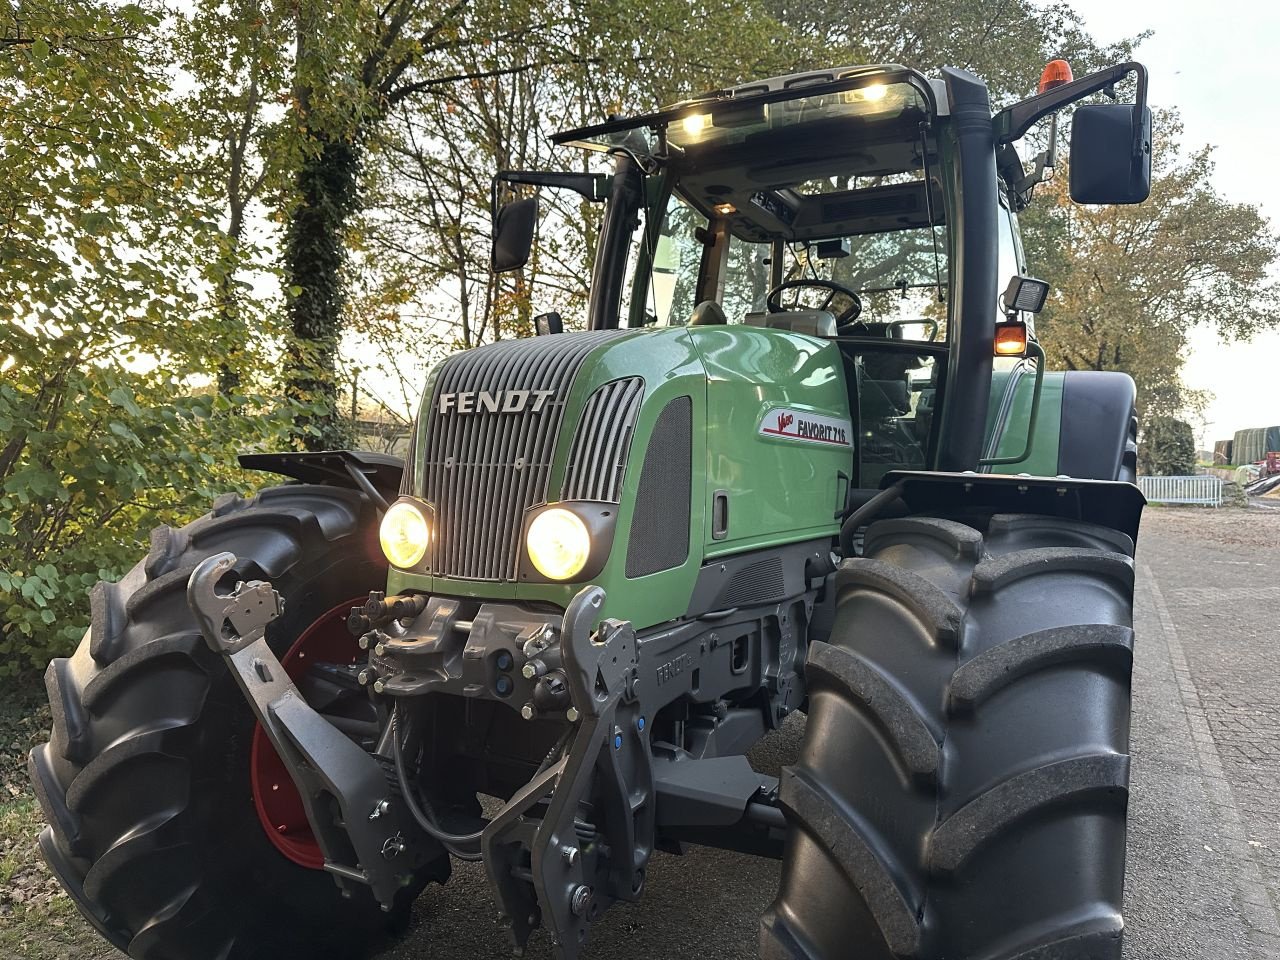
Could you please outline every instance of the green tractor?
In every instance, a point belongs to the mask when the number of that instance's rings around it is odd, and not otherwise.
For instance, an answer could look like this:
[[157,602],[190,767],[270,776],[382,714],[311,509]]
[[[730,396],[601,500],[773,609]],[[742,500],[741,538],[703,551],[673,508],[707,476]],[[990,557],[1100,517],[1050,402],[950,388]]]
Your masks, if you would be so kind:
[[[1136,74],[1136,101],[1083,104],[1072,113],[1070,187],[1077,203],[1138,203],[1149,193],[1151,148],[1145,69],[1128,62],[1075,81],[1055,62],[1037,95],[993,115],[984,82],[960,69],[932,78],[894,64],[772,78],[556,137],[607,156],[609,175],[506,171],[495,177],[494,269],[517,270],[529,259],[541,192],[564,188],[603,208],[584,330],[570,333],[551,310],[537,318],[538,335],[483,346],[448,357],[429,376],[406,460],[355,452],[254,454],[241,462],[291,479],[246,500],[229,494],[190,526],[155,530],[147,557],[122,580],[92,590],[92,627],[76,654],[48,666],[53,734],[29,759],[44,814],[43,855],[84,914],[110,942],[139,960],[368,956],[431,882],[446,883],[454,858],[480,861],[517,953],[538,926],[565,960],[583,955],[591,926],[610,906],[642,897],[651,855],[701,843],[781,859],[779,890],[759,925],[762,958],[1077,960],[1121,957],[1135,542],[1143,501],[1134,481],[1134,384],[1122,374],[1045,373],[1032,322],[1048,287],[1026,275],[1015,219],[1054,158],[1049,149],[1028,174],[1013,146],[1036,121]],[[797,711],[807,715],[802,749],[778,779],[753,770],[745,753]]]

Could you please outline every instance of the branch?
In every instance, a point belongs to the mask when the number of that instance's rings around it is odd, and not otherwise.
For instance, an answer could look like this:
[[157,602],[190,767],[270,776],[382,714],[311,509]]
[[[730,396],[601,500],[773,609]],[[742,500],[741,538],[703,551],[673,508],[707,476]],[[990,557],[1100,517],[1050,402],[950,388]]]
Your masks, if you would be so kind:
[[[380,42],[379,47],[366,63],[365,71],[363,75],[367,89],[374,89],[374,73],[404,26],[407,19],[407,12],[404,20],[400,20],[399,14],[393,22],[395,33],[389,28]],[[417,50],[422,52],[430,47],[433,40],[444,30],[445,26],[467,7],[467,0],[455,0],[442,14],[418,39]],[[389,92],[404,71],[410,67],[420,54],[412,50],[392,65],[377,88],[385,94]],[[406,7],[412,7],[411,3],[406,2]]]
[[[99,36],[91,35],[67,35],[60,38],[64,42],[71,41],[91,43],[106,43],[142,39],[142,34],[122,34],[120,35]],[[0,48],[12,48],[33,45],[38,37],[0,37]],[[57,41],[48,44],[52,50],[57,47]]]
[[458,73],[410,83],[391,91],[387,98],[388,106],[394,106],[408,97],[432,88],[461,82],[516,75],[544,69],[551,66],[564,64],[581,65],[600,65],[600,58],[590,57],[550,63],[529,63],[511,67],[468,73]]

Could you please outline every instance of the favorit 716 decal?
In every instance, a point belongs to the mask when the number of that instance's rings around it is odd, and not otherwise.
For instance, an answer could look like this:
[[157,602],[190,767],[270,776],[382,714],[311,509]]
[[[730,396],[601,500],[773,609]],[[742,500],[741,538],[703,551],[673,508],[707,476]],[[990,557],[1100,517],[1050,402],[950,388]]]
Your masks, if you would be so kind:
[[767,413],[761,422],[758,432],[762,435],[797,441],[847,447],[851,447],[851,426],[849,421],[790,408],[775,408]]

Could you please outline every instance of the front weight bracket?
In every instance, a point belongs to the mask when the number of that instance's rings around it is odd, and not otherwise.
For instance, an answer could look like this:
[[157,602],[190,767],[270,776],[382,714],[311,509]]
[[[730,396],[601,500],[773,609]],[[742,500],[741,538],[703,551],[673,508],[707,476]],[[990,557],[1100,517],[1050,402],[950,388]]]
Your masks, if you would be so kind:
[[384,910],[390,910],[399,891],[411,882],[414,872],[442,853],[442,847],[421,830],[397,792],[392,789],[378,761],[308,705],[268,645],[265,629],[284,612],[284,600],[267,581],[237,582],[228,593],[218,589],[238,560],[232,553],[220,553],[201,562],[188,578],[187,601],[210,648],[222,657],[297,787],[309,822],[325,858],[324,866],[347,897],[361,886],[368,886]]

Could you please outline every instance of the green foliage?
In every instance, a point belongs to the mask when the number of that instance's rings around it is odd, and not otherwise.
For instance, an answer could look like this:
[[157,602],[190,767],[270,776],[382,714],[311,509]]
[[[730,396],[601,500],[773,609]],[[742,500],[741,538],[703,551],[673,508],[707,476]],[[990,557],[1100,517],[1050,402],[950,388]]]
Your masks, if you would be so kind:
[[267,330],[249,338],[226,325],[212,306],[212,265],[220,262],[224,236],[193,184],[183,152],[189,135],[168,93],[161,14],[146,5],[76,3],[25,3],[0,56],[0,235],[0,371],[0,612],[0,675],[42,666],[51,654],[67,653],[89,619],[84,593],[99,577],[117,577],[140,556],[148,529],[158,521],[182,522],[204,510],[217,493],[244,480],[230,469],[235,449],[280,433],[279,419],[267,413],[270,399],[214,397],[209,372],[237,364],[250,385]]
[[1158,117],[1151,198],[1138,206],[1083,207],[1072,203],[1067,194],[1068,173],[1064,164],[1020,219],[1031,272],[1050,281],[1054,291],[1036,326],[1053,367],[1071,370],[1121,370],[1134,377],[1145,417],[1194,413],[1205,398],[1183,386],[1180,377],[1190,332],[1197,324],[1210,323],[1224,340],[1245,339],[1280,322],[1280,287],[1270,274],[1277,259],[1277,238],[1268,222],[1254,205],[1229,202],[1212,187],[1212,150],[1206,147],[1188,156],[1179,147],[1181,128],[1175,116]]
[[249,399],[228,400],[213,393],[183,395],[184,385],[161,372],[138,374],[108,365],[88,365],[67,371],[60,387],[66,398],[50,425],[32,419],[53,412],[32,395],[33,379],[24,371],[0,387],[0,428],[27,430],[24,449],[0,485],[0,605],[5,625],[0,641],[0,674],[41,667],[51,655],[67,653],[88,626],[87,592],[98,579],[118,579],[144,552],[149,530],[158,523],[181,524],[205,511],[214,498],[229,489],[247,489],[246,476],[231,467],[237,449],[267,440],[283,426],[261,415]]
[[1144,426],[1139,447],[1139,468],[1142,473],[1154,476],[1187,476],[1195,473],[1196,453],[1193,426],[1182,420],[1167,416],[1156,416],[1148,419]]
[[986,81],[994,103],[1006,103],[1033,94],[1046,61],[1062,56],[1073,65],[1077,77],[1104,64],[1125,59],[1132,41],[1101,50],[1085,30],[1078,15],[1067,2],[1040,3],[1024,0],[990,3],[961,0],[813,0],[800,5],[786,0],[766,0],[766,9],[795,34],[790,67],[815,69],[840,64],[900,63],[935,75],[943,65],[967,69]]
[[345,224],[358,205],[359,151],[351,141],[339,139],[326,142],[318,152],[304,158],[296,180],[299,201],[291,214],[285,236],[284,267],[291,284],[288,311],[292,329],[286,380],[287,395],[294,401],[317,403],[322,410],[318,416],[298,420],[297,427],[307,447],[314,450],[339,449],[347,445],[350,437],[337,413],[337,388],[336,365],[344,301]]

